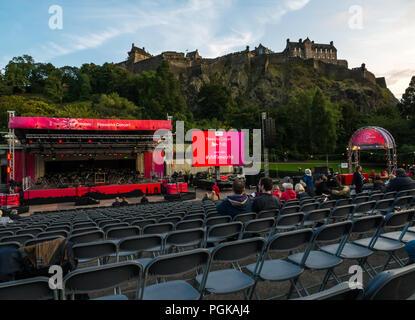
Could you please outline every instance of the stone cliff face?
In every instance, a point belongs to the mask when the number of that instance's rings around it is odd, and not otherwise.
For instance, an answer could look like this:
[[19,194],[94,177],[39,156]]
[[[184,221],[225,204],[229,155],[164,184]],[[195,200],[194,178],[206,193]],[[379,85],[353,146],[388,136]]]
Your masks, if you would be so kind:
[[249,101],[258,105],[265,109],[272,109],[286,103],[295,92],[300,89],[312,89],[318,87],[333,101],[345,100],[353,104],[358,110],[365,112],[379,108],[385,105],[396,104],[398,101],[386,86],[383,78],[377,78],[365,68],[363,64],[361,68],[349,69],[343,66],[325,63],[314,59],[305,60],[298,58],[287,57],[278,53],[254,56],[249,53],[241,52],[214,59],[189,62],[186,58],[172,58],[164,57],[160,59],[149,60],[135,66],[133,72],[138,73],[153,70],[161,63],[161,59],[167,59],[171,70],[180,82],[183,94],[189,106],[194,106],[199,91],[203,85],[215,81],[229,88],[233,96],[243,96]]

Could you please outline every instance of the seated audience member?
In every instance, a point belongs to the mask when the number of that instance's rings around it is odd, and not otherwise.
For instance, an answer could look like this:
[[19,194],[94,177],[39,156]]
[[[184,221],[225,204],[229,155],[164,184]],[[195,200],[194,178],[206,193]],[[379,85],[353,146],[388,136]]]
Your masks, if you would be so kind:
[[275,188],[274,192],[273,190],[273,195],[280,199],[280,198],[282,194],[281,189],[280,191],[279,185],[276,185]]
[[316,180],[316,189],[315,191],[316,195],[320,196],[323,195],[330,195],[330,191],[328,187],[327,180],[328,182],[327,176],[323,175],[321,176],[319,176]]
[[415,187],[415,181],[406,175],[404,168],[400,168],[396,170],[396,178],[395,178],[389,182],[386,188],[385,192],[389,192],[396,191],[398,192],[403,190],[414,189]]
[[121,205],[121,203],[119,197],[116,197],[115,200],[116,201],[112,203],[112,207],[120,207]]
[[149,201],[147,197],[145,196],[147,195],[143,195],[140,201],[140,203],[144,204],[149,203]]
[[287,201],[287,200],[296,199],[296,194],[293,190],[293,185],[290,183],[283,183],[284,192],[282,194],[280,198],[280,200]]
[[295,192],[297,196],[298,197],[296,198],[301,200],[307,198],[311,198],[309,194],[306,192],[305,191],[304,186],[300,183],[299,183],[295,185]]
[[350,187],[348,186],[339,186],[339,187],[332,189],[331,192],[330,199],[333,200],[337,200],[350,197]]
[[241,180],[235,180],[233,183],[233,190],[234,194],[228,197],[219,204],[217,206],[217,211],[222,215],[227,215],[233,217],[238,214],[252,212],[252,208],[251,200],[245,192],[245,183]]
[[384,182],[381,177],[381,174],[379,173],[377,173],[373,185],[373,190],[378,190],[382,192],[384,192],[386,187]]
[[273,194],[272,187],[273,189],[272,179],[267,177],[263,177],[265,178],[261,178],[259,185],[260,185],[261,196],[254,199],[252,205],[252,211],[257,213],[264,210],[273,209],[280,209],[281,205],[280,200],[275,196]]
[[207,192],[202,200],[211,200],[215,201],[220,199],[219,192],[219,187],[217,185],[213,185],[212,188],[212,192],[208,193]]
[[125,206],[129,204],[129,202],[125,199],[127,198],[123,197],[122,198],[121,206]]

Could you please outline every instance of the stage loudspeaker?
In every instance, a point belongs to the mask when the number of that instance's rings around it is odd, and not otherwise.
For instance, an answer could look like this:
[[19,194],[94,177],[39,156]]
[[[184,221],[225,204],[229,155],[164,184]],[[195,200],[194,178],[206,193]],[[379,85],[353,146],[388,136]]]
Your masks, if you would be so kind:
[[275,120],[271,118],[264,120],[264,135],[265,147],[268,148],[273,148],[277,146],[277,136],[276,131]]

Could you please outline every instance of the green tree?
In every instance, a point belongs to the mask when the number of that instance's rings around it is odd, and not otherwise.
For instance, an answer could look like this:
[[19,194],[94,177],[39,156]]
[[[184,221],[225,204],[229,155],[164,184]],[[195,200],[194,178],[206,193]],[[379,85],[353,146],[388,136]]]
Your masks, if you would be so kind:
[[224,120],[225,117],[232,108],[234,104],[230,91],[224,86],[217,83],[210,83],[202,86],[199,92],[197,100],[197,106],[195,112],[196,116],[202,118],[206,119],[210,119],[215,118],[219,120]]
[[90,81],[90,79],[88,75],[84,73],[81,73],[79,77],[79,99],[82,100],[89,100],[91,96],[91,90],[92,92]]
[[413,76],[408,87],[403,95],[398,107],[402,115],[403,116],[407,119],[411,118],[414,116],[415,112],[415,76]]
[[5,78],[7,85],[12,87],[14,92],[26,92],[30,86],[30,78],[32,71],[34,67],[34,61],[32,57],[28,55],[24,55],[20,57],[15,57],[6,65],[5,70]]
[[100,95],[97,100],[93,104],[93,109],[95,113],[103,117],[108,118],[118,118],[137,119],[141,119],[141,109],[125,98],[120,97],[117,93],[113,93],[108,95],[104,94]]
[[63,91],[62,76],[59,70],[55,70],[50,73],[45,81],[44,88],[44,92],[46,96],[50,97],[53,101],[61,103],[63,98],[64,93]]

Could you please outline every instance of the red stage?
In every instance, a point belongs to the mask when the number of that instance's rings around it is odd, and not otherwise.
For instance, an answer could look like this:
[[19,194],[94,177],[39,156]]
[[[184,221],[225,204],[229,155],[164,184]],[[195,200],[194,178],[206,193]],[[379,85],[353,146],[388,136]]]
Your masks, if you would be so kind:
[[[353,174],[340,174],[341,183],[344,185],[351,185],[353,180]],[[363,173],[363,175],[366,179],[368,183],[369,181],[369,174],[367,173]]]

